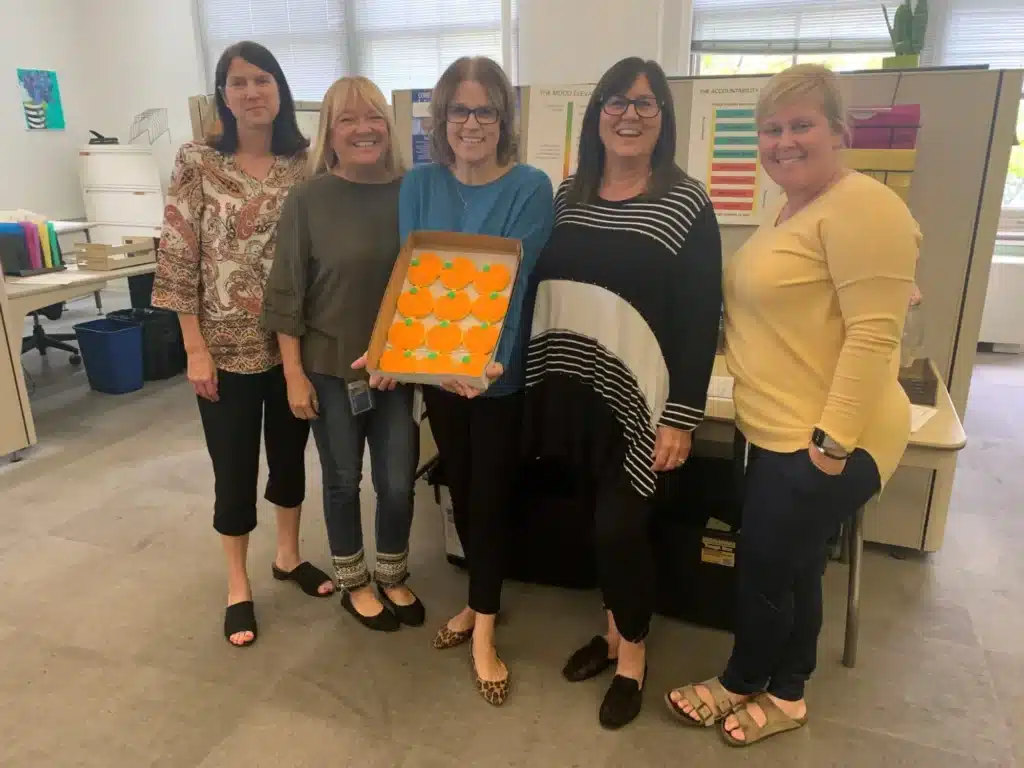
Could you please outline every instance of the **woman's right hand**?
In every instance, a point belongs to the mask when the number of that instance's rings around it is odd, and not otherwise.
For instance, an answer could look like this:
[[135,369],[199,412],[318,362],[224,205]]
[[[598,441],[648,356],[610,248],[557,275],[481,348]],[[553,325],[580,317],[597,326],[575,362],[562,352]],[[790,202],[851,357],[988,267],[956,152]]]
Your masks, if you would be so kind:
[[202,349],[187,353],[187,377],[197,395],[212,402],[219,401],[217,370],[213,359],[208,349]]
[[[370,374],[368,381],[368,385],[372,388],[380,390],[394,390],[398,383],[395,379],[377,374]],[[351,368],[355,370],[362,370],[366,368],[367,362],[367,353],[366,352],[351,364]]]
[[286,382],[288,402],[291,412],[296,418],[308,421],[318,419],[318,400],[314,386],[304,372],[300,371],[290,376],[286,375]]

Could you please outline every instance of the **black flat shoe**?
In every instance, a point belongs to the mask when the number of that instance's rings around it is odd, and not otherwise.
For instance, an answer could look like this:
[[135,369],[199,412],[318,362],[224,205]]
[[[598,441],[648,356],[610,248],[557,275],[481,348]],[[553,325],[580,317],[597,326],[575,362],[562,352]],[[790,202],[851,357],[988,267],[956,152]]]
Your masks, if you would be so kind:
[[588,644],[575,651],[570,657],[562,671],[563,676],[570,682],[578,682],[593,678],[597,676],[615,664],[617,660],[608,657],[609,646],[605,638],[601,636],[595,636]]
[[[634,679],[616,674],[603,700],[599,713],[599,721],[604,728],[614,730],[622,727],[633,721],[641,711],[643,683],[639,683]],[[647,669],[645,664],[644,679],[646,679]]]
[[365,616],[358,611],[352,603],[350,593],[346,590],[342,593],[341,602],[343,608],[365,627],[372,630],[382,632],[396,632],[400,627],[399,619],[385,607],[377,614],[373,616]]
[[414,603],[407,605],[399,605],[390,598],[383,587],[377,584],[377,591],[380,599],[384,605],[397,619],[400,623],[412,627],[418,627],[423,625],[426,618],[425,607],[414,593]]

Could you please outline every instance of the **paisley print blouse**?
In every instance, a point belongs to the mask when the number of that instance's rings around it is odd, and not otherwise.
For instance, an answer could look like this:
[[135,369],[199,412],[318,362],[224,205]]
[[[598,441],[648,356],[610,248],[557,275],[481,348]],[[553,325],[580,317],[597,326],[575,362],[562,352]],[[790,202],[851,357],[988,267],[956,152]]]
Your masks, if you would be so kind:
[[306,153],[289,157],[277,156],[267,177],[261,182],[240,169],[233,158],[201,143],[187,143],[179,149],[166,203],[153,292],[153,305],[185,314],[197,314],[201,332],[218,369],[238,373],[261,373],[281,363],[275,337],[260,325],[265,283],[273,260],[278,220],[283,201],[291,187],[305,177]]

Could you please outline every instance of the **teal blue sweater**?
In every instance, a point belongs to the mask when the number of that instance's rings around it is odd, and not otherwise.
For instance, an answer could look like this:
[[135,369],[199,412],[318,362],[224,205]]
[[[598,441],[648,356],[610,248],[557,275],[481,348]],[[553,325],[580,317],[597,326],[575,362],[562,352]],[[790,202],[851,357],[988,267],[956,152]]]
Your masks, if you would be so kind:
[[521,240],[523,248],[522,262],[516,278],[511,302],[506,315],[495,359],[504,366],[504,374],[492,383],[484,396],[502,396],[521,390],[524,385],[524,356],[531,318],[522,318],[523,302],[531,272],[550,233],[553,221],[553,188],[549,178],[543,171],[525,164],[516,165],[500,178],[487,184],[471,186],[460,183],[448,168],[435,164],[415,167],[407,173],[401,186],[399,204],[399,228],[403,244],[410,232],[418,230],[449,231],[498,236]]

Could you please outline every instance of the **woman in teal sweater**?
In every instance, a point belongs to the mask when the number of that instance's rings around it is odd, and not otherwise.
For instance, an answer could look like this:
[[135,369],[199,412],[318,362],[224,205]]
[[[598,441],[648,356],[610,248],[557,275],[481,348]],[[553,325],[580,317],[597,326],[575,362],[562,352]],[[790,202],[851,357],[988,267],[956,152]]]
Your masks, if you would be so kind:
[[530,330],[523,327],[522,305],[529,275],[552,227],[553,186],[544,171],[516,162],[516,137],[514,131],[515,93],[502,69],[489,58],[460,58],[445,71],[432,92],[432,154],[436,163],[416,168],[407,173],[400,191],[399,218],[402,241],[414,230],[452,231],[508,237],[523,241],[523,257],[497,350],[496,363],[487,371],[492,383],[484,393],[460,384],[423,388],[427,415],[451,493],[455,520],[469,570],[469,604],[440,629],[433,643],[436,649],[450,648],[471,641],[478,690],[490,704],[501,705],[509,693],[509,672],[496,653],[494,632],[503,576],[507,516],[520,462],[520,435],[524,381],[524,341]]

